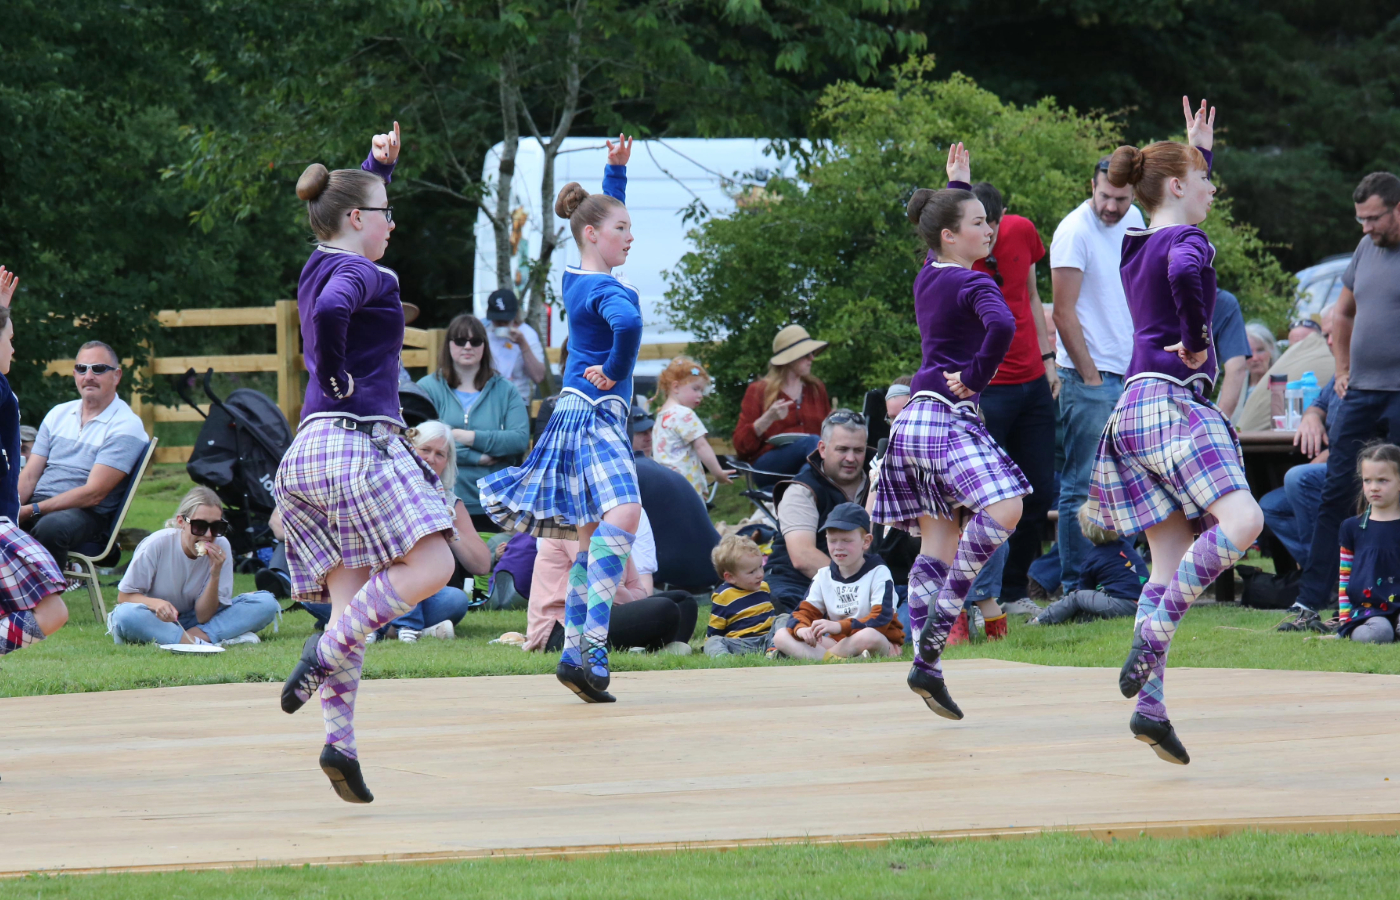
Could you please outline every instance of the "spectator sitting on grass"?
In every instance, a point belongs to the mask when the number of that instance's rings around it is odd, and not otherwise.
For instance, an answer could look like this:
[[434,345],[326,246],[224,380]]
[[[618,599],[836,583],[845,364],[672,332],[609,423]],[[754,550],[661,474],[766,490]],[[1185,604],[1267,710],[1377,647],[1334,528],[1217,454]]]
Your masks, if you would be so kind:
[[791,627],[780,630],[774,637],[774,647],[787,656],[806,659],[832,659],[859,656],[868,651],[871,656],[900,656],[905,636],[896,614],[895,587],[889,570],[877,555],[869,552],[872,541],[869,516],[859,504],[848,502],[836,506],[828,516],[823,528],[831,564],[816,574],[806,599],[797,608]]
[[1114,532],[1100,527],[1086,514],[1087,504],[1081,507],[1078,515],[1081,532],[1094,546],[1083,558],[1077,588],[1029,620],[1028,624],[1060,624],[1076,618],[1083,620],[1132,616],[1136,611],[1141,590],[1149,575],[1146,564],[1131,543]]
[[706,655],[713,657],[773,652],[775,612],[767,586],[763,579],[764,557],[760,548],[752,539],[738,535],[728,535],[712,550],[712,559],[717,573],[724,581],[713,593],[711,611],[704,647]]
[[260,591],[233,596],[232,548],[224,535],[228,527],[217,494],[207,487],[197,486],[188,491],[167,527],[150,535],[138,545],[118,588],[118,604],[108,617],[108,630],[116,643],[221,644],[259,643],[256,632],[270,625],[281,609],[274,595]]

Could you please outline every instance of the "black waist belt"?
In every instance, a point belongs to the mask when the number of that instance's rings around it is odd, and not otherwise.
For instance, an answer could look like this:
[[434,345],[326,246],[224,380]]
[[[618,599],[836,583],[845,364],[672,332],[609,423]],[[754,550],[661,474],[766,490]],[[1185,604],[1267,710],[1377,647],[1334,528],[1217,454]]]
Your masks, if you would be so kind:
[[375,426],[383,423],[392,433],[401,433],[402,429],[398,426],[391,423],[366,421],[346,417],[344,418],[334,418],[330,420],[333,425],[344,430],[359,432],[372,437]]

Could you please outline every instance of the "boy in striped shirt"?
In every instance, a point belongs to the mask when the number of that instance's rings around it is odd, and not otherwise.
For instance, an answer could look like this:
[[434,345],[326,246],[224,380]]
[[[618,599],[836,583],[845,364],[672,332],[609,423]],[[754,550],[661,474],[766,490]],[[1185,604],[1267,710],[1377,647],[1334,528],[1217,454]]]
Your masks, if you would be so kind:
[[725,582],[714,592],[704,651],[708,656],[741,655],[753,653],[771,653],[775,611],[764,577],[764,556],[757,544],[748,537],[729,535],[712,550],[712,561],[718,574]]

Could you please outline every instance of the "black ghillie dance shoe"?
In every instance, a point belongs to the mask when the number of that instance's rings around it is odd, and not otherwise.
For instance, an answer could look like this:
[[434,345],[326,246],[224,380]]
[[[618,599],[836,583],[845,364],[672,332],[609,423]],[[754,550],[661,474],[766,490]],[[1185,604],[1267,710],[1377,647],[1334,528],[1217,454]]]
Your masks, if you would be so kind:
[[335,747],[329,744],[324,746],[320,759],[320,766],[329,779],[337,795],[346,802],[364,804],[371,803],[374,798],[364,782],[358,760],[345,755]]
[[281,708],[288,714],[295,713],[313,696],[324,680],[325,672],[317,654],[317,644],[323,633],[319,632],[313,632],[306,641],[300,658],[284,684],[281,695]]
[[[608,703],[615,702],[616,698],[605,690],[596,687],[596,679],[590,679],[583,668],[562,662],[556,667],[556,678],[587,703]],[[606,678],[601,686],[606,689],[608,682]]]
[[1170,721],[1159,721],[1148,718],[1140,713],[1134,713],[1130,721],[1130,730],[1137,740],[1147,743],[1160,758],[1170,763],[1186,766],[1190,761],[1189,755],[1177,736]]
[[946,687],[944,680],[921,669],[917,666],[912,666],[907,679],[907,683],[911,690],[922,697],[929,709],[939,716],[953,720],[961,720],[964,716],[961,710],[952,699]]

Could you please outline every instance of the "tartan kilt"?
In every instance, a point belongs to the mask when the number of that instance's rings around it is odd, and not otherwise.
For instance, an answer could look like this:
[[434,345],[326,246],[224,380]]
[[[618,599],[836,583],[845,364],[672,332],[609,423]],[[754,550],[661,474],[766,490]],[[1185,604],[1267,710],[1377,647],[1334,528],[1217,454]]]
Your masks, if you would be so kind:
[[376,424],[372,436],[337,426],[330,417],[305,422],[278,468],[273,492],[284,519],[287,559],[294,600],[320,600],[325,577],[338,566],[381,570],[407,554],[423,537],[444,532],[451,541],[456,535],[450,503],[455,501],[436,476],[417,455],[406,437],[384,424]]
[[879,476],[872,520],[917,534],[918,520],[923,515],[953,520],[953,510],[960,506],[976,512],[998,501],[1031,494],[1032,489],[1021,471],[989,434],[977,413],[968,405],[953,406],[937,396],[920,391],[895,420]]
[[0,518],[0,616],[32,609],[49,594],[62,594],[67,586],[65,577],[49,552],[33,537],[7,518]]
[[527,532],[538,538],[577,539],[577,525],[601,521],[604,512],[626,503],[641,503],[633,452],[627,429],[627,409],[618,398],[596,403],[568,388],[560,396],[545,430],[522,465],[495,472],[478,480],[482,508],[506,531]]
[[1237,436],[1225,415],[1194,389],[1155,376],[1130,380],[1106,426],[1098,448],[1088,499],[1090,517],[1102,526],[1123,535],[1137,534],[1167,518],[1179,509],[1203,531],[1215,522],[1205,511],[1219,498],[1238,490],[1248,490]]

